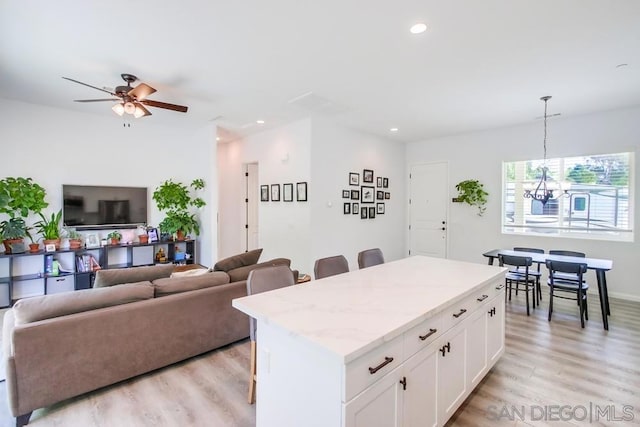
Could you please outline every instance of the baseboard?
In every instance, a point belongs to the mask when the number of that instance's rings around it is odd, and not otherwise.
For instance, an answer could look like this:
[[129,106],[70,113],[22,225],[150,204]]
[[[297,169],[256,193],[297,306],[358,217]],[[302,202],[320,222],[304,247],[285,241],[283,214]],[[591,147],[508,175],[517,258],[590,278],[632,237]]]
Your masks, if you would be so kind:
[[610,298],[620,299],[623,300],[636,302],[640,302],[640,296],[638,295],[614,292],[609,292],[608,294]]

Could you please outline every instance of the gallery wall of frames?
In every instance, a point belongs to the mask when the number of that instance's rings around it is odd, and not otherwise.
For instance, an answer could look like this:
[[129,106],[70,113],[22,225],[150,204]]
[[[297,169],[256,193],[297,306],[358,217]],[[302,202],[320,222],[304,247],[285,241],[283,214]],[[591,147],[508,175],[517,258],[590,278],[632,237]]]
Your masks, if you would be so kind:
[[391,194],[389,190],[389,177],[376,176],[373,170],[369,169],[363,169],[362,174],[358,172],[350,172],[348,178],[349,189],[342,189],[343,211],[343,215],[356,215],[363,219],[374,219],[376,216],[385,214],[385,202],[391,198]]
[[260,198],[262,202],[293,202],[294,200],[298,202],[304,202],[308,201],[308,189],[307,182],[297,182],[294,187],[294,183],[274,184],[260,186]]

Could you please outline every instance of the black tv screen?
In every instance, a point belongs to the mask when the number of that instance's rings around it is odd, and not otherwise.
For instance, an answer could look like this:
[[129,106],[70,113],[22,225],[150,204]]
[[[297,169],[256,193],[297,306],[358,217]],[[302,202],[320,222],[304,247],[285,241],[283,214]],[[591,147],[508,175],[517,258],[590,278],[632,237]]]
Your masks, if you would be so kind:
[[134,227],[138,225],[147,223],[147,187],[123,187],[101,186],[69,185],[63,185],[63,223],[67,226],[79,228],[118,228]]

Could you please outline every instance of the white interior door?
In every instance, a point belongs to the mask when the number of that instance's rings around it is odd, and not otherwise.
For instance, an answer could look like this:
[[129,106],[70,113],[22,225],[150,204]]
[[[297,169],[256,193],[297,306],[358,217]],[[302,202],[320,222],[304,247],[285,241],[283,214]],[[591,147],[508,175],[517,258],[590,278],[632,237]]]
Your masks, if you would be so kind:
[[409,254],[446,258],[447,254],[447,237],[448,199],[449,195],[448,188],[448,164],[444,162],[412,165],[410,172],[410,195],[409,218],[410,227],[409,234]]
[[250,163],[246,165],[246,171],[245,175],[246,179],[246,195],[245,199],[246,207],[246,223],[245,227],[246,233],[246,252],[259,247],[258,211],[259,199],[258,163]]

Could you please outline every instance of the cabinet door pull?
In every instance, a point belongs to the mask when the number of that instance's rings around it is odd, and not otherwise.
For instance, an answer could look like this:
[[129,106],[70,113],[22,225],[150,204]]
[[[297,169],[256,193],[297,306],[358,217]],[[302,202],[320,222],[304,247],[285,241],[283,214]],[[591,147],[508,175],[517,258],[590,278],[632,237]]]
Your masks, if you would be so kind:
[[467,312],[467,310],[466,309],[462,309],[457,313],[453,314],[453,317],[458,318],[463,315],[463,314]]
[[446,342],[448,343],[445,345],[440,349],[439,350],[442,354],[443,357],[445,357],[445,353],[450,352],[450,342]]
[[372,374],[373,375],[385,366],[392,362],[395,359],[392,357],[385,357],[385,359],[382,363],[375,367],[374,368],[370,367],[368,368],[371,375]]
[[399,381],[402,386],[403,386],[403,390],[407,390],[406,389],[407,384],[406,377],[403,376],[402,380]]
[[504,288],[505,285],[503,284],[499,284],[501,285],[496,286],[495,290],[496,288],[496,290],[500,290]]
[[478,303],[479,302],[483,301],[488,298],[488,295],[484,294],[479,298],[477,298]]
[[437,331],[437,329],[430,328],[428,333],[424,335],[420,335],[419,338],[419,339],[423,341],[427,339],[430,336],[436,333]]
[[496,309],[494,306],[492,309],[488,311],[488,315],[489,313],[491,318],[492,317],[496,314]]

